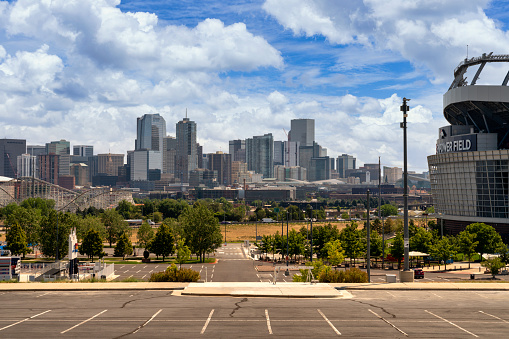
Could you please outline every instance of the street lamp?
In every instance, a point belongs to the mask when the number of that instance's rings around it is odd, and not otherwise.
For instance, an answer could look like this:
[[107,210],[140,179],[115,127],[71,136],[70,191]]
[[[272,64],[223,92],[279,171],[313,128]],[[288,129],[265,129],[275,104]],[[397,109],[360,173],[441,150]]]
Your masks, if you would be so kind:
[[403,103],[400,109],[403,113],[403,121],[400,127],[403,128],[403,135],[404,157],[403,183],[404,187],[404,192],[403,196],[404,200],[404,271],[409,271],[409,239],[408,216],[408,180],[407,157],[407,130],[406,119],[408,115],[407,113],[410,108],[406,102],[411,100],[403,97]]
[[368,188],[367,193],[367,268],[368,280],[368,284],[370,281],[370,191]]
[[287,277],[289,274],[289,267],[288,269],[289,263],[289,228],[289,222],[288,220],[289,214],[287,209],[287,249],[286,260],[286,264],[287,268],[285,274]]

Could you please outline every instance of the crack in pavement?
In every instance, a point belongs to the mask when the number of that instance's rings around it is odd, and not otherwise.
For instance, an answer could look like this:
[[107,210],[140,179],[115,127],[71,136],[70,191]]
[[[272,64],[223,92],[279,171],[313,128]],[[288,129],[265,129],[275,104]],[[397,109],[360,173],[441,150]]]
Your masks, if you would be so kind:
[[358,300],[352,299],[348,300],[350,301],[370,306],[374,308],[380,309],[380,310],[393,318],[396,318],[396,315],[387,311],[384,307],[380,306],[379,306],[365,302],[360,301]]
[[[161,296],[155,296],[153,297],[148,297],[136,299],[130,300],[124,303],[120,308],[125,308],[125,306],[133,302],[139,301],[142,300],[147,300],[157,298],[161,298]],[[170,291],[164,296],[171,296],[173,292],[174,291]]]
[[234,313],[241,308],[241,305],[240,304],[244,302],[246,302],[249,300],[246,298],[241,299],[238,303],[237,301],[234,305],[236,306],[232,311],[230,314],[230,317],[233,317]]

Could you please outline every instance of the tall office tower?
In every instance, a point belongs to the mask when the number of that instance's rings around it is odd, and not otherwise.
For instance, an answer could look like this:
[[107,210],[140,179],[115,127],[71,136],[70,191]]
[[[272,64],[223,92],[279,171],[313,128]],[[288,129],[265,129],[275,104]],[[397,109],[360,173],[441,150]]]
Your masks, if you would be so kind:
[[27,145],[27,149],[26,153],[29,154],[33,156],[37,156],[41,155],[46,154],[46,147],[42,145]]
[[255,136],[252,138],[246,140],[246,158],[248,166],[248,170],[253,171],[257,173],[262,174],[264,178],[272,178],[274,173],[273,158],[273,137],[271,133],[260,136]]
[[232,177],[231,182],[234,183],[242,184],[243,182],[240,177],[246,177],[248,173],[247,167],[247,163],[240,161],[232,161],[232,168],[231,173],[232,171]]
[[284,165],[285,148],[284,147],[285,145],[283,141],[274,141],[274,153],[273,151],[274,157],[273,162],[274,166],[279,166]]
[[382,182],[385,183],[395,184],[398,180],[402,178],[403,174],[402,168],[396,167],[388,167],[384,166],[383,169],[383,175]]
[[217,177],[219,184],[224,185],[231,185],[232,167],[231,154],[226,154],[219,151],[214,154],[209,154],[209,159],[208,169],[215,171],[217,171]]
[[379,168],[380,168],[378,163],[374,163],[372,164],[364,164],[364,166],[360,167],[359,166],[359,170],[364,171],[366,171],[370,173],[370,178],[373,178],[373,181],[379,182],[378,181]]
[[13,178],[17,177],[17,157],[25,153],[26,153],[26,140],[20,139],[0,139],[0,176],[10,177]]
[[163,117],[158,114],[146,114],[142,117],[137,118],[137,138],[135,142],[135,150],[148,149],[146,150],[163,151],[163,139],[166,135],[166,123]]
[[232,156],[232,161],[237,161],[246,162],[246,146],[245,148],[246,143],[245,140],[230,140],[229,143],[229,152]]
[[285,141],[283,144],[284,151],[283,164],[286,167],[290,167],[299,166],[300,160],[300,151],[299,153],[300,143],[298,142],[289,141]]
[[311,159],[311,164],[308,170],[308,181],[314,181],[327,180],[331,178],[330,171],[330,162],[329,157],[317,157]]
[[175,174],[175,164],[177,149],[177,142],[176,138],[171,136],[163,137],[163,173]]
[[17,157],[17,168],[18,176],[21,177],[38,177],[37,163],[36,159],[38,158],[29,154],[23,154],[18,156]]
[[63,139],[59,141],[53,141],[49,143],[46,143],[46,154],[71,155],[70,154],[70,142]]
[[89,176],[88,171],[88,167],[86,164],[82,163],[76,163],[71,165],[71,175],[74,176],[75,180],[75,185],[80,186],[84,186],[86,185],[91,182],[88,180]]
[[59,169],[59,161],[60,155],[56,154],[48,154],[44,155],[38,155],[39,169],[39,178],[50,183],[58,185]]
[[176,162],[176,177],[180,178],[183,183],[189,183],[189,173],[198,167],[198,145],[196,141],[197,135],[197,126],[195,122],[188,119],[189,118],[185,118],[176,124],[177,153]]
[[130,180],[135,181],[159,180],[162,169],[162,151],[142,150],[136,150],[131,153],[128,153],[131,174],[130,175]]
[[74,145],[73,148],[73,155],[78,156],[84,157],[88,157],[93,156],[93,146],[85,145]]
[[118,176],[118,168],[124,165],[124,154],[113,154],[109,153],[107,154],[98,154],[98,173],[102,174],[106,174],[112,176]]
[[291,122],[291,129],[289,135],[289,141],[300,142],[300,146],[313,146],[315,139],[315,119],[292,119]]
[[356,158],[350,155],[346,154],[342,154],[341,156],[338,156],[336,166],[337,171],[340,178],[345,178],[346,176],[345,177],[346,170],[351,169],[355,169],[356,167]]

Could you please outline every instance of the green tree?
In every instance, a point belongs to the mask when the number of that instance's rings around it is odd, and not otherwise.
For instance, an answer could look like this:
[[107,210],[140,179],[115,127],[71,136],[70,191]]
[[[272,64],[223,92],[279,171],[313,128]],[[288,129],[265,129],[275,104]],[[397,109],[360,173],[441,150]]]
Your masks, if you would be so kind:
[[164,199],[159,205],[158,210],[159,208],[159,212],[163,213],[163,217],[164,219],[169,218],[178,219],[179,216],[186,210],[190,208],[188,203],[184,200],[183,200]]
[[410,251],[416,251],[421,252],[429,254],[431,247],[433,243],[433,238],[432,233],[427,231],[422,227],[417,227],[414,232],[413,236],[410,237],[409,241]]
[[381,206],[381,213],[383,217],[393,216],[394,215],[398,215],[398,210],[396,206],[388,204],[386,204]]
[[475,240],[479,242],[476,247],[476,251],[482,256],[484,254],[489,253],[493,254],[499,252],[504,245],[500,235],[492,226],[482,223],[475,223],[468,225],[464,230],[475,235]]
[[482,262],[481,265],[489,270],[492,275],[492,278],[495,279],[495,274],[499,274],[499,270],[504,267],[505,267],[505,263],[498,257],[494,257],[496,258],[487,259]]
[[12,255],[18,255],[22,254],[24,258],[26,254],[29,250],[26,240],[26,236],[25,232],[21,226],[17,222],[16,224],[11,225],[7,231],[6,236],[6,240],[8,249],[10,250]]
[[126,257],[124,256],[132,254],[133,250],[131,241],[127,233],[128,232],[123,232],[118,238],[114,251],[114,256],[118,257],[122,256],[123,260]]
[[181,265],[190,259],[191,251],[187,245],[185,245],[185,239],[179,239],[177,242],[177,252],[176,263],[179,264],[179,269],[181,269]]
[[446,261],[450,259],[452,256],[456,254],[456,252],[453,240],[452,240],[448,237],[443,237],[442,239],[438,240],[436,244],[434,244],[431,248],[431,254],[435,259],[442,260],[444,261],[445,269],[447,269],[446,266]]
[[108,209],[103,212],[100,216],[101,220],[106,228],[106,237],[111,247],[114,242],[116,242],[118,237],[123,234],[129,231],[129,227],[127,222],[125,222],[123,218],[116,210],[112,209]]
[[144,248],[146,249],[148,245],[152,240],[154,237],[154,231],[152,228],[152,226],[145,222],[143,222],[139,229],[138,228],[137,235],[138,243],[139,247]]
[[391,254],[394,258],[398,260],[398,269],[402,268],[401,267],[401,261],[404,255],[404,243],[403,234],[401,233],[397,233],[395,237],[392,244],[391,250]]
[[330,264],[334,266],[337,266],[343,262],[345,258],[345,252],[342,247],[341,245],[341,241],[338,239],[334,240],[333,240],[326,243],[324,248],[327,252],[327,258]]
[[32,247],[32,250],[36,246],[39,240],[40,226],[40,222],[42,217],[41,210],[33,208],[29,206],[20,206],[7,215],[6,220],[6,225],[13,225],[17,223],[23,230],[25,232],[27,244]]
[[185,234],[187,243],[191,250],[199,256],[202,263],[205,258],[205,254],[218,248],[221,244],[222,240],[222,236],[218,220],[214,217],[213,213],[204,206],[196,203],[193,208],[185,211],[179,216],[179,222],[182,226]]
[[100,233],[95,228],[90,228],[85,235],[81,244],[78,249],[79,253],[83,255],[87,255],[88,259],[89,257],[93,263],[94,261],[94,255],[100,258],[104,255],[103,248],[103,240]]
[[470,269],[470,264],[472,256],[477,253],[476,250],[479,241],[475,241],[476,237],[476,234],[469,233],[469,232],[465,230],[461,232],[460,232],[457,237],[457,241],[459,249],[459,252],[463,253],[467,258],[468,259],[469,267]]
[[150,252],[154,253],[157,257],[162,256],[163,260],[171,254],[174,253],[174,245],[175,239],[171,231],[169,226],[163,223],[158,229],[154,237],[148,246]]
[[123,201],[120,201],[116,209],[117,212],[125,219],[130,219],[133,212],[134,212],[135,208],[135,206],[126,200],[121,200]]
[[101,219],[96,216],[88,215],[84,218],[78,220],[77,236],[78,240],[82,240],[91,229],[95,230],[100,236],[103,240],[106,236],[106,229]]
[[353,258],[354,259],[360,256],[362,252],[364,247],[361,238],[361,232],[357,229],[358,225],[354,222],[350,222],[352,223],[341,231],[340,236],[341,243],[345,251],[346,256],[349,258],[351,263]]
[[[49,215],[42,218],[40,228],[40,236],[39,249],[44,256],[51,257],[55,256],[57,248],[58,246],[58,256],[57,260],[60,260],[66,256],[68,249],[68,238],[72,228],[76,228],[78,224],[78,220],[75,214],[56,212],[55,210],[51,210],[48,214]],[[58,243],[57,240],[57,228],[58,230]]]

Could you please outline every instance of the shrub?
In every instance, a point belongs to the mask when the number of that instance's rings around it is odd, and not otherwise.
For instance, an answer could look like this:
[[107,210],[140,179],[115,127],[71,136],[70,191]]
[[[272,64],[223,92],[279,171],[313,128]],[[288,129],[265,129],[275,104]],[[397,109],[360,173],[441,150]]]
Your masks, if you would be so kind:
[[148,281],[153,282],[197,282],[200,278],[200,274],[196,271],[186,268],[178,269],[176,265],[172,264],[171,266],[166,269],[166,271],[153,273]]
[[345,271],[340,271],[329,269],[322,270],[319,276],[319,281],[326,283],[363,283],[368,282],[368,277],[366,272],[364,272],[357,268],[352,268]]

